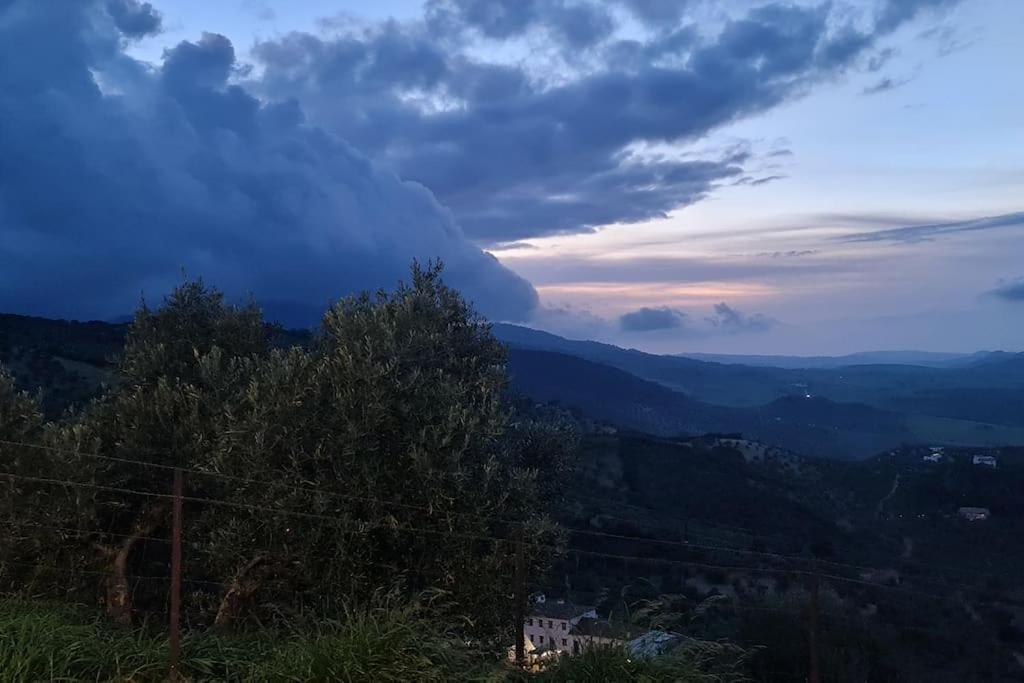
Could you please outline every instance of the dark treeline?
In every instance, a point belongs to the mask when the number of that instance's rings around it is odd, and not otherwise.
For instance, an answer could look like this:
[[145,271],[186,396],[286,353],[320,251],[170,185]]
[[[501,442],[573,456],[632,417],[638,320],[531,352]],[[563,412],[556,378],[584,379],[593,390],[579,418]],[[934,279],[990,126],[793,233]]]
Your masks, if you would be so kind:
[[134,316],[114,377],[99,397],[57,422],[44,420],[36,397],[17,391],[9,374],[0,374],[0,439],[3,478],[0,503],[11,519],[0,535],[0,578],[4,589],[100,604],[113,622],[128,624],[166,609],[166,584],[142,579],[168,575],[171,467],[185,469],[186,608],[190,624],[225,626],[304,612],[329,615],[356,597],[402,581],[411,589],[443,589],[446,605],[476,637],[507,637],[511,612],[512,535],[521,534],[552,549],[528,548],[529,571],[541,572],[563,536],[549,514],[562,478],[570,471],[578,441],[573,421],[554,411],[513,411],[506,395],[505,350],[467,303],[441,281],[439,266],[413,267],[411,281],[392,291],[344,298],[326,312],[318,331],[306,345],[281,347],[279,331],[265,324],[256,305],[229,305],[221,293],[194,281],[178,287],[157,309],[142,305]]

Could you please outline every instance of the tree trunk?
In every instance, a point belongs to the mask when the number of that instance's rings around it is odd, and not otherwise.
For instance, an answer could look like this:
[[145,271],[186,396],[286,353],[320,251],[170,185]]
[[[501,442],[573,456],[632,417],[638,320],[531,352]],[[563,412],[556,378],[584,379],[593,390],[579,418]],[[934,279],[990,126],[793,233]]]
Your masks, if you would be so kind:
[[128,564],[133,550],[142,538],[152,535],[164,521],[167,511],[166,505],[160,504],[144,510],[136,520],[131,536],[125,537],[118,548],[99,547],[108,560],[108,574],[106,580],[106,612],[117,624],[132,625],[133,607],[128,574]]
[[248,600],[258,591],[264,579],[271,569],[266,556],[257,556],[238,569],[220,603],[214,623],[216,627],[223,628],[229,627],[240,613],[244,603]]

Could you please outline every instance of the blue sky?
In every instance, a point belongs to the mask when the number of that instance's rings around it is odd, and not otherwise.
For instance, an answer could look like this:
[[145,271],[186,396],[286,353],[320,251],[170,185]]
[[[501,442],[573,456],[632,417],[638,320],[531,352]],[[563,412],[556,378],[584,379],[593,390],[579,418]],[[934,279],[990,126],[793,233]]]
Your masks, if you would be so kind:
[[[5,284],[4,308],[53,315],[100,316],[169,287],[182,269],[290,310],[314,309],[350,290],[393,283],[409,258],[443,257],[454,281],[489,314],[561,333],[665,352],[840,353],[869,349],[1024,350],[1024,213],[1024,91],[1016,71],[1024,56],[1016,27],[1024,26],[1024,4],[1009,0],[889,0],[819,3],[628,0],[379,0],[375,2],[171,1],[100,0],[57,31],[24,0],[0,10],[0,39],[24,37],[22,63],[0,83],[27,84],[32,62],[23,55],[51,42],[66,60],[37,60],[49,93],[0,101],[13,114],[0,142],[30,166],[16,188],[29,199],[53,174],[88,178],[88,197],[50,186],[74,219],[0,192],[0,252],[27,273],[46,254],[88,232],[101,247],[64,249],[50,268],[67,274],[64,283]],[[71,72],[93,80],[102,99],[83,99],[77,117],[53,104]],[[32,136],[41,111],[74,147]],[[48,287],[78,287],[81,302],[56,301]],[[57,39],[89,35],[81,52],[57,48]],[[130,262],[116,278],[108,274],[110,253]],[[86,150],[61,164],[64,149]],[[126,193],[151,199],[125,206]],[[103,129],[115,117],[123,136]],[[116,174],[135,165],[131,183]],[[46,169],[36,157],[53,151]]]

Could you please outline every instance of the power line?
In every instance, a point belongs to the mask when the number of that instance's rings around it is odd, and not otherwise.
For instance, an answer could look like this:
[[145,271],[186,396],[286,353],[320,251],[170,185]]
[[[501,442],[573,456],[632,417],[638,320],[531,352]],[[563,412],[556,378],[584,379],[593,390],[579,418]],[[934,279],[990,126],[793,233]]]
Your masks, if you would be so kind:
[[[786,570],[758,568],[729,567],[662,558],[611,554],[526,541],[525,546],[613,559],[666,563],[729,570],[765,571],[806,575],[806,570]],[[586,535],[617,538],[638,542],[651,542],[679,547],[771,558],[787,561],[807,562],[810,558],[718,546],[690,544],[576,529],[570,531]],[[184,496],[183,501],[224,506],[255,512],[265,512],[334,523],[352,521],[335,516],[283,509],[198,496]],[[171,500],[171,494],[142,491],[120,487],[3,472],[0,476],[53,485],[82,487],[111,492]],[[496,542],[512,542],[507,538],[495,536],[382,523],[366,529],[338,529],[346,533],[368,533],[372,531],[389,530],[433,534],[469,540]],[[912,593],[910,589],[887,586],[873,582],[830,575],[832,579]],[[822,564],[865,571],[886,571],[878,568],[821,560]],[[169,466],[125,459],[114,459],[120,462],[151,465],[164,469],[175,469]],[[255,484],[270,485],[264,482],[226,475],[214,475]],[[375,498],[357,497],[362,500],[386,504],[391,502]],[[405,505],[414,509],[428,510],[422,507]],[[21,444],[0,439],[0,443]],[[197,474],[211,474],[196,470]],[[75,454],[88,455],[73,450]],[[95,456],[105,459],[109,456]],[[971,587],[959,585],[962,589]]]

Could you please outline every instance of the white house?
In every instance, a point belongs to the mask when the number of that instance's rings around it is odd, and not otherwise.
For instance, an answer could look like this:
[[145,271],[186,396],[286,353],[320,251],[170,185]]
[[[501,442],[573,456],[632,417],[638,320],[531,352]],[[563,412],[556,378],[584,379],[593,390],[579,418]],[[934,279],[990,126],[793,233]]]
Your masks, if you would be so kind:
[[997,467],[997,460],[995,456],[987,455],[973,455],[973,464],[995,468]]
[[[650,631],[630,625],[614,623],[598,617],[593,607],[558,601],[548,601],[542,595],[529,606],[528,614],[523,625],[524,649],[530,664],[535,667],[542,667],[545,659],[565,655],[576,654],[589,647],[598,646],[625,646],[638,656],[651,656],[663,652],[679,642],[680,636],[662,631]],[[510,651],[510,659],[514,659],[514,647]]]
[[943,453],[932,453],[927,455],[923,456],[923,462],[936,463],[943,461]]
[[539,595],[537,600],[530,604],[523,628],[526,653],[532,658],[549,654],[554,655],[572,652],[573,648],[570,632],[583,619],[597,619],[597,614],[594,608],[561,601],[549,601]]
[[957,514],[962,518],[970,522],[979,521],[984,521],[989,519],[991,515],[990,510],[986,508],[974,507],[960,507]]

